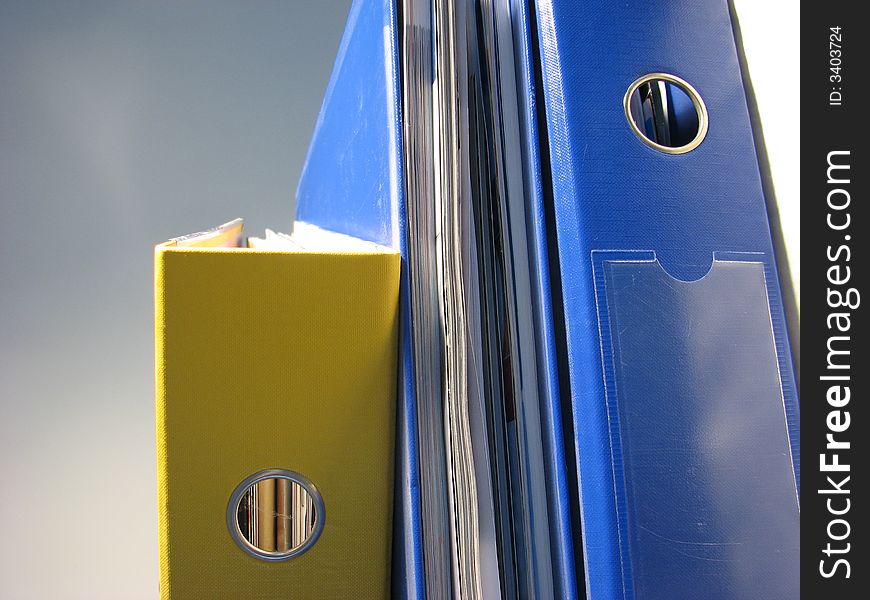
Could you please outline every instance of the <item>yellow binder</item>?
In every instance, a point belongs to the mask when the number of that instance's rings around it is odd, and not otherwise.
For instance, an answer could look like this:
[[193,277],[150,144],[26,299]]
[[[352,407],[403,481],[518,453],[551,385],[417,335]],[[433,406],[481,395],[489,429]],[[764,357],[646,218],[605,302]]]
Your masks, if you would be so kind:
[[[234,247],[241,233],[240,221],[205,233],[169,241],[156,248],[156,386],[161,599],[384,598],[389,596],[394,426],[397,379],[397,336],[400,257],[388,249],[340,251],[273,250]],[[308,545],[288,558],[279,552],[306,539]],[[262,472],[279,475],[248,487]],[[300,479],[282,478],[284,472]]]

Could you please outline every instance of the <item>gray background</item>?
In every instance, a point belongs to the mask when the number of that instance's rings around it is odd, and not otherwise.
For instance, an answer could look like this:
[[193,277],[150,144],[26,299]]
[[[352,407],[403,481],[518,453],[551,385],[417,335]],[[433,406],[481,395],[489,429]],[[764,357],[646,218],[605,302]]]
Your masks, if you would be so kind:
[[0,599],[68,598],[125,600],[157,597],[156,497],[153,386],[152,249],[159,241],[243,216],[254,232],[267,226],[290,229],[295,188],[347,15],[349,1],[297,3],[201,0],[120,2],[49,2],[0,0],[0,509]]
[[[252,231],[290,227],[294,190],[346,18],[350,1],[204,0],[76,1],[0,0],[0,508],[0,599],[62,598],[132,600],[157,596],[156,497],[153,390],[152,247],[161,240],[243,216]],[[799,279],[798,105],[790,91],[799,86],[797,36],[799,13],[788,0],[738,0],[737,5],[762,118],[794,276]]]

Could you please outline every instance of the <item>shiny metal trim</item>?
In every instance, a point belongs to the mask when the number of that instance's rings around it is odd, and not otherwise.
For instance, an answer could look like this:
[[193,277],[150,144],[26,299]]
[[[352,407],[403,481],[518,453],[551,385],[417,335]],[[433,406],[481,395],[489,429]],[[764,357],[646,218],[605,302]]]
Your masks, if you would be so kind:
[[[632,130],[639,139],[649,146],[664,153],[675,155],[687,153],[699,146],[704,139],[708,131],[709,119],[706,105],[697,90],[687,82],[681,78],[671,74],[660,72],[646,74],[632,82],[623,98],[623,107],[626,118]],[[630,109],[631,97],[641,85],[656,80],[664,80],[680,86],[690,96],[698,116],[698,132],[692,141],[685,145],[677,147],[664,146],[649,139],[639,128],[632,117]]]
[[[238,484],[232,493],[229,500],[226,513],[226,522],[230,535],[235,543],[245,552],[259,559],[273,562],[287,560],[298,556],[309,550],[319,538],[324,528],[326,514],[324,501],[318,489],[308,478],[296,472],[283,469],[268,469],[256,473],[248,477]],[[286,552],[271,552],[262,550],[249,542],[242,533],[239,527],[237,513],[239,505],[243,497],[250,487],[266,479],[286,479],[301,486],[310,496],[314,502],[315,512],[315,522],[314,527],[310,535],[303,544]]]

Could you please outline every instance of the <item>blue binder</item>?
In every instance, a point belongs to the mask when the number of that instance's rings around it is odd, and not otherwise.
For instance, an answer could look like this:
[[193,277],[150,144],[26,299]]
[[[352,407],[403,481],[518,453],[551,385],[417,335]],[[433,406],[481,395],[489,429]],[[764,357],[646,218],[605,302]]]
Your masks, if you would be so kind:
[[[536,10],[546,140],[543,145],[551,177],[543,185],[552,207],[561,294],[553,299],[564,312],[564,337],[579,489],[573,499],[580,504],[587,593],[589,598],[795,598],[799,596],[799,454],[797,389],[787,334],[780,284],[756,148],[728,1],[538,0]],[[622,99],[636,78],[657,72],[670,73],[692,84],[706,104],[710,123],[705,139],[691,152],[671,156],[644,143],[630,128]]]
[[[728,0],[643,0],[638,2],[547,0],[511,0],[530,249],[536,272],[533,288],[555,597],[622,598],[790,598],[798,596],[799,472],[798,401],[780,285],[750,113]],[[354,0],[297,192],[297,219],[393,247],[408,255],[404,190],[399,26],[395,0]],[[405,269],[397,443],[393,592],[396,597],[424,598],[420,498],[407,273]],[[660,71],[689,81],[706,103],[710,127],[701,145],[683,155],[667,155],[641,142],[629,126],[623,105],[624,92],[639,76]]]
[[578,597],[578,588],[583,589],[582,562],[578,573],[573,540],[575,531],[580,529],[579,522],[572,524],[572,504],[576,502],[571,490],[567,469],[566,446],[563,434],[563,417],[553,307],[550,259],[547,218],[548,209],[544,193],[545,184],[541,164],[540,134],[537,121],[538,89],[535,77],[536,50],[533,43],[534,32],[529,3],[524,0],[511,0],[510,7],[517,66],[517,78],[524,175],[524,191],[527,201],[528,243],[533,264],[533,294],[539,365],[541,408],[549,514],[550,518],[554,592],[556,599],[571,600]]
[[[297,191],[297,219],[329,229],[397,248],[407,258],[403,170],[398,35],[395,5],[391,0],[356,0],[352,7]],[[525,91],[521,95],[526,192],[532,203],[530,243],[538,270],[535,285],[543,421],[552,536],[555,589],[558,598],[576,598],[577,589],[572,543],[569,487],[565,467],[558,382],[549,295],[549,276],[536,121],[531,108],[535,101],[530,22],[526,4],[512,1],[516,48],[523,63],[517,72]],[[396,501],[393,569],[393,592],[396,597],[424,598],[421,540],[421,525],[412,362],[409,329],[407,280],[402,286],[404,312],[401,337],[403,403],[398,414]]]
[[[394,0],[355,0],[352,6],[297,190],[297,219],[315,224],[327,229],[396,248],[407,258],[402,147],[402,121],[397,16]],[[400,327],[400,400],[397,417],[393,568],[393,593],[395,597],[423,598],[423,571],[420,541],[420,486],[416,448],[417,436],[410,337],[409,293],[407,268],[403,268],[401,288],[402,320]]]

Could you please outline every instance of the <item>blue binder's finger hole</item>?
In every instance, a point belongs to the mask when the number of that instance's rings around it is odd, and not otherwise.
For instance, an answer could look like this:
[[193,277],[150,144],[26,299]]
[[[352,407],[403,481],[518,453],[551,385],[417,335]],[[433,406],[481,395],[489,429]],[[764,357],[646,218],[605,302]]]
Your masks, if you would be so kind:
[[705,105],[697,91],[685,81],[675,76],[663,73],[654,73],[639,78],[631,84],[624,98],[625,114],[632,129],[637,136],[650,146],[660,151],[671,154],[681,154],[696,148],[704,139],[708,126],[708,118]]
[[323,500],[313,483],[302,475],[289,470],[269,469],[255,474],[247,478],[237,486],[231,495],[227,510],[227,525],[232,538],[241,549],[259,559],[271,561],[281,561],[297,556],[310,549],[320,536],[325,522],[325,508]]

